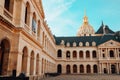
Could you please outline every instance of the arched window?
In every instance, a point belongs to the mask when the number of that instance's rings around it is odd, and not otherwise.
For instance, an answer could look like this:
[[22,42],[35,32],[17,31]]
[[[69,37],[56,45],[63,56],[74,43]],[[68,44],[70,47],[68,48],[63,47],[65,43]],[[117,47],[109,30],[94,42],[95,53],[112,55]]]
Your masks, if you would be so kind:
[[88,51],[86,51],[86,58],[90,58],[90,52]]
[[66,67],[66,73],[69,74],[71,73],[70,65],[68,64]]
[[[23,51],[22,58],[22,67],[21,72],[25,72],[26,73],[27,72],[27,68],[28,56],[28,51],[27,47],[24,47],[22,53]],[[25,65],[25,63],[26,63],[26,64]]]
[[57,52],[57,57],[62,57],[62,51],[59,49]]
[[97,56],[96,51],[93,51],[92,54],[93,58],[96,58]]
[[86,70],[87,68],[87,73],[91,73],[91,66],[89,65],[87,65]]
[[98,73],[98,70],[97,65],[94,65],[93,67],[93,71],[94,73]]
[[73,58],[77,58],[77,52],[75,51],[73,51]]
[[105,54],[103,52],[102,56],[103,54],[103,58],[105,58]]
[[33,75],[34,73],[34,59],[35,58],[34,54],[35,56],[34,51],[31,52],[30,61],[30,75]]
[[57,67],[57,73],[62,73],[62,68],[61,64],[58,64]]
[[32,30],[35,34],[36,32],[36,24],[37,26],[36,19],[36,15],[34,11],[32,21]]
[[84,66],[82,65],[80,65],[80,73],[84,73]]
[[4,38],[1,42],[0,47],[0,75],[7,75],[8,69],[8,63],[10,50],[10,44],[9,40],[5,39]]
[[66,54],[66,58],[70,58],[70,51],[67,51]]
[[73,73],[77,73],[77,65],[73,65]]
[[5,0],[4,7],[4,8],[12,14],[13,12],[14,0]]
[[111,50],[109,51],[110,57],[114,57],[114,52],[115,51]]
[[113,64],[111,66],[111,73],[114,74],[115,74],[117,70],[116,71],[116,66],[117,65]]
[[79,57],[82,58],[83,58],[83,51],[80,51],[79,53]]
[[30,6],[28,2],[26,3],[25,14],[25,25],[26,23],[29,27],[30,19]]
[[38,22],[37,34],[37,37],[40,38],[40,19]]

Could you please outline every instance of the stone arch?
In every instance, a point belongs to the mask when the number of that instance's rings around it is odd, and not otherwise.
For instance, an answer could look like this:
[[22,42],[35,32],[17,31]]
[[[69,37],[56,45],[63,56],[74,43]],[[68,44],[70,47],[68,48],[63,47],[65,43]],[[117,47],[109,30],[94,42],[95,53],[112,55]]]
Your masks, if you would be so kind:
[[57,73],[61,73],[60,74],[62,73],[62,66],[63,65],[59,64],[57,66]]
[[34,62],[35,56],[34,51],[31,51],[30,60],[30,75],[33,75],[34,73]]
[[98,73],[98,68],[96,64],[94,65],[93,66],[93,73]]
[[57,57],[62,57],[62,50],[60,48],[57,52]]
[[117,65],[113,64],[111,66],[111,73],[114,74],[116,73],[116,66]]
[[28,57],[28,48],[25,46],[22,51],[23,55],[22,53],[22,61],[21,72],[27,73],[27,69]]
[[7,71],[8,67],[9,63],[8,64],[9,59],[10,47],[10,43],[9,39],[3,39],[0,44],[0,64],[1,62],[0,67],[0,75],[6,75],[8,70]]
[[77,65],[75,63],[73,66],[73,73],[77,73]]
[[84,73],[84,65],[80,65],[80,73]]
[[90,51],[87,50],[86,53],[86,58],[90,58]]
[[82,58],[83,58],[83,51],[79,51],[79,57]]
[[86,69],[87,73],[91,73],[91,66],[88,64],[86,67],[87,71]]
[[97,57],[97,54],[95,50],[93,51],[92,52],[92,57],[95,58]]
[[39,52],[36,56],[36,74],[38,75],[39,74],[40,62],[39,63],[40,59]]
[[66,54],[66,58],[70,58],[70,51],[67,51]]
[[77,51],[73,51],[73,58],[77,58]]
[[71,66],[68,64],[66,67],[66,73],[69,74],[71,73],[71,68],[70,70]]

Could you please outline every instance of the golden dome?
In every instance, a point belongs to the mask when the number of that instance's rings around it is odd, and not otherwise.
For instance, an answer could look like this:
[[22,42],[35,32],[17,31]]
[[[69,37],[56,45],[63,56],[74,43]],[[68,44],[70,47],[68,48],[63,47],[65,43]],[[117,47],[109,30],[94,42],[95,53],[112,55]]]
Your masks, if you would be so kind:
[[93,27],[89,24],[88,19],[89,18],[85,15],[83,19],[83,23],[81,27],[79,29],[77,33],[77,36],[82,36],[87,35],[85,36],[89,35],[88,36],[95,33]]

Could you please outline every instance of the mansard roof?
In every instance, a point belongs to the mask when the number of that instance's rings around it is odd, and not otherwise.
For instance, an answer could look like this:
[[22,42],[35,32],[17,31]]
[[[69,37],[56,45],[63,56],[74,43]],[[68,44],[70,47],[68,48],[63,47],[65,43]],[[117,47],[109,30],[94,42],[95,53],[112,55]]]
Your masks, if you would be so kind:
[[82,42],[83,44],[84,47],[87,41],[88,42],[89,42],[90,45],[88,46],[92,46],[92,42],[95,42],[97,47],[99,45],[110,40],[114,40],[115,41],[120,42],[120,38],[118,38],[114,35],[108,34],[107,35],[99,36],[87,36],[75,37],[77,36],[69,37],[55,37],[56,43],[56,45],[60,45],[62,40],[64,41],[64,43],[65,47],[68,42],[70,43],[70,47],[72,47],[74,42],[78,43],[77,44],[76,46],[79,46],[79,43]]

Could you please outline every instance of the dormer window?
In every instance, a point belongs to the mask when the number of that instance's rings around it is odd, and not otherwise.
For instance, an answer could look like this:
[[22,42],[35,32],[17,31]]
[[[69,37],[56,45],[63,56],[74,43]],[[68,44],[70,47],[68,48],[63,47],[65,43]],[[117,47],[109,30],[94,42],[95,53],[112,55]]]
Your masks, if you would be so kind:
[[66,46],[69,47],[70,45],[70,43],[68,41]]
[[83,43],[81,42],[80,41],[79,46],[83,46]]
[[92,46],[96,46],[96,42],[92,42]]
[[86,46],[89,46],[89,42],[86,42]]
[[76,46],[76,42],[74,42],[73,44],[74,48]]
[[64,40],[61,40],[61,43],[59,44],[64,45]]

